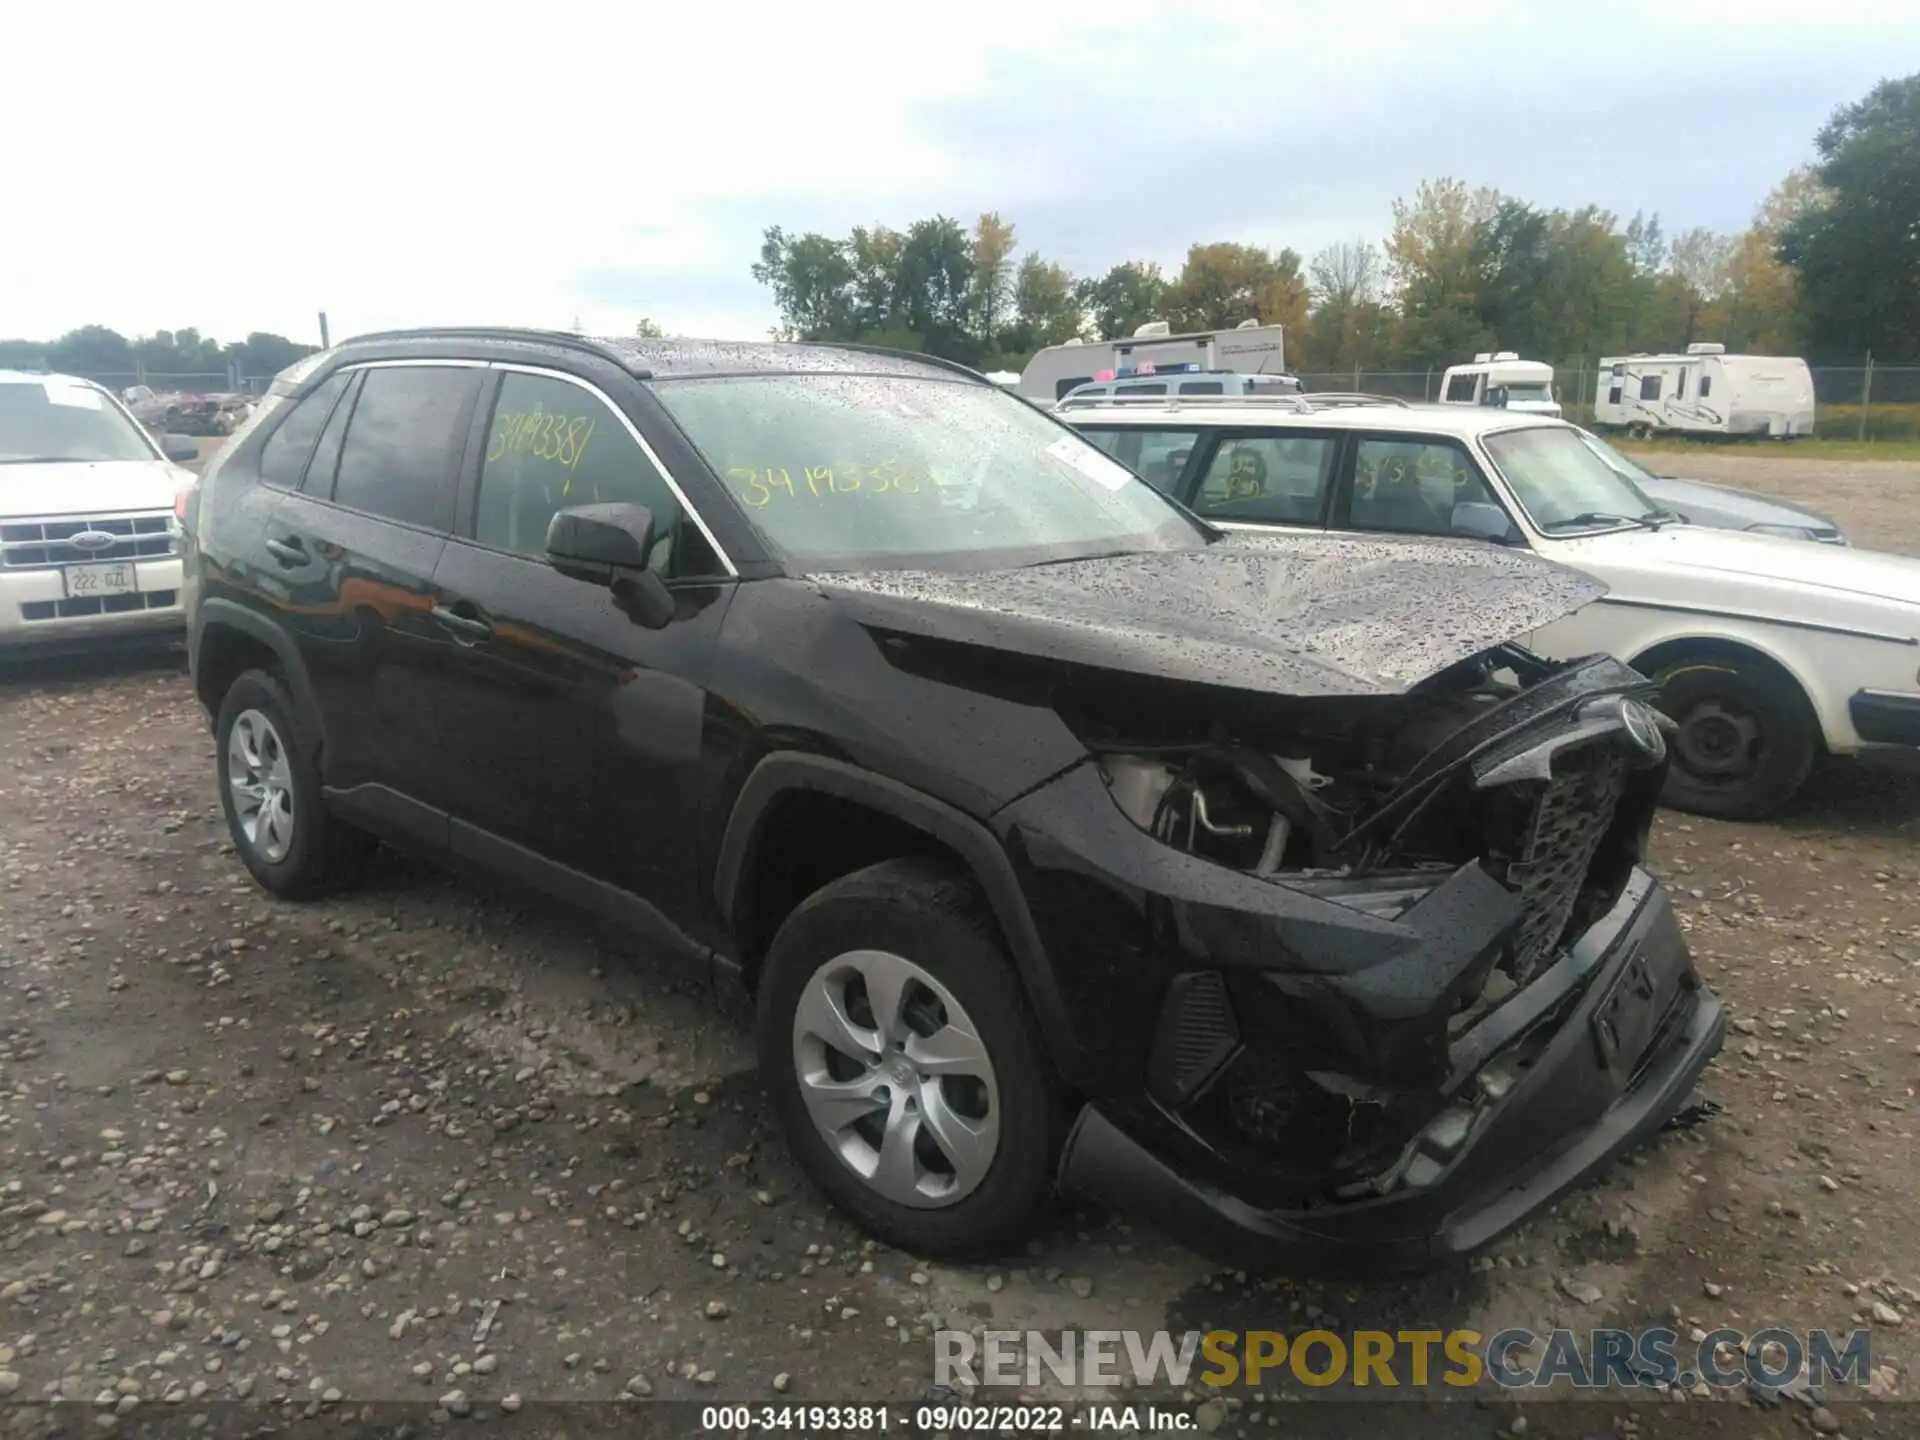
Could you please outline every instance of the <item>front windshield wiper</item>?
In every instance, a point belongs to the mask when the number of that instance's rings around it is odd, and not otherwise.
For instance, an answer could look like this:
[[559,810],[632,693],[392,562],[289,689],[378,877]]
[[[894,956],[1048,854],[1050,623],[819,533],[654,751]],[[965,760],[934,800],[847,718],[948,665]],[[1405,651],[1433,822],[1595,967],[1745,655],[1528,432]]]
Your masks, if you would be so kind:
[[1554,531],[1565,527],[1607,524],[1630,524],[1656,532],[1662,523],[1673,518],[1668,512],[1656,510],[1640,516],[1628,516],[1605,512],[1589,511],[1541,526],[1544,531]]
[[1085,554],[1079,554],[1032,562],[1020,568],[1038,568],[1055,565],[1126,557],[1140,552],[1127,549],[1116,549]]
[[91,463],[86,457],[27,455],[25,456],[0,456],[0,464],[76,463]]

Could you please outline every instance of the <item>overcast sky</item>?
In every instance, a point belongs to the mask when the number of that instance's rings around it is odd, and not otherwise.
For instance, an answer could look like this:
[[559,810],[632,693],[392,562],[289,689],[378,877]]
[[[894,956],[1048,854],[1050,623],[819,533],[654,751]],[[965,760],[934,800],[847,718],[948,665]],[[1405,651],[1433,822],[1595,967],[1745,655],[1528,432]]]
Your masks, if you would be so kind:
[[1313,251],[1336,239],[1385,236],[1393,199],[1444,173],[1540,204],[1658,211],[1669,234],[1696,225],[1738,230],[1835,107],[1920,64],[1920,7],[1911,0],[1724,0],[1365,3],[1045,3],[733,5],[490,5],[329,0],[322,4],[36,6],[12,20],[0,253],[0,336],[46,337],[94,321],[130,334],[193,325],[226,341],[258,328],[317,340],[315,311],[328,311],[334,336],[416,323],[510,323],[622,332],[647,315],[675,333],[753,338],[776,319],[750,271],[764,226],[827,230],[999,209],[1023,244],[1082,273],[1137,257],[1175,268],[1191,241],[1230,239]]

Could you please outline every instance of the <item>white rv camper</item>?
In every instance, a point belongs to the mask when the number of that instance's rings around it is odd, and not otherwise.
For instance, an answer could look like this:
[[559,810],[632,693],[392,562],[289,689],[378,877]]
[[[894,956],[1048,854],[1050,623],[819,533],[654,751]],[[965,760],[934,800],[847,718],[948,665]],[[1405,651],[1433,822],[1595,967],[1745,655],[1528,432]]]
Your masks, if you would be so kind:
[[1139,326],[1132,338],[1098,342],[1071,341],[1036,352],[1022,374],[1016,392],[1032,400],[1050,405],[1080,385],[1147,374],[1177,366],[1251,374],[1284,374],[1283,326],[1248,321],[1227,330],[1173,334],[1165,321]]
[[1810,435],[1815,427],[1815,396],[1809,368],[1802,358],[1727,355],[1723,344],[1690,344],[1686,353],[1603,358],[1598,375],[1594,414],[1595,424],[1649,433],[1661,431],[1725,435],[1763,435],[1781,439]]
[[1440,398],[1443,403],[1494,406],[1521,412],[1560,416],[1562,411],[1553,389],[1553,368],[1544,362],[1521,360],[1516,352],[1483,352],[1475,355],[1472,363],[1449,367],[1443,375]]

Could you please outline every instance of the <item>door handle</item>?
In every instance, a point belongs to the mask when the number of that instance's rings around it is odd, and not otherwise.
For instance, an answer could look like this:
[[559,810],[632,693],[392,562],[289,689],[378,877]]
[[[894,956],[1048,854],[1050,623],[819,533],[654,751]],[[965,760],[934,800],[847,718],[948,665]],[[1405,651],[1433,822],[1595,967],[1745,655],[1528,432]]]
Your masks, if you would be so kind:
[[292,567],[308,563],[309,557],[303,543],[296,536],[290,536],[283,539],[268,538],[265,542],[265,548],[282,566]]
[[432,616],[458,639],[470,643],[489,639],[493,632],[491,625],[477,617],[460,613],[455,609],[443,606],[434,606],[431,611]]

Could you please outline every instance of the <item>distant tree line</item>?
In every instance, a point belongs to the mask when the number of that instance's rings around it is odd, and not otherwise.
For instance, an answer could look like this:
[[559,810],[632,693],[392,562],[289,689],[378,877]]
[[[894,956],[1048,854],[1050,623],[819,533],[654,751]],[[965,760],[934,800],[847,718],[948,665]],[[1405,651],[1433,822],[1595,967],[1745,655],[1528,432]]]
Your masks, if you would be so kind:
[[1625,223],[1599,207],[1548,210],[1449,178],[1430,181],[1393,206],[1393,228],[1381,246],[1356,238],[1312,255],[1227,241],[1193,244],[1176,274],[1144,261],[1120,263],[1101,276],[1076,276],[1036,252],[1019,253],[1014,225],[991,211],[968,226],[942,215],[900,229],[858,227],[842,238],[768,228],[752,275],[771,290],[786,338],[861,341],[922,350],[978,366],[1018,368],[1036,349],[1072,338],[1116,338],[1153,319],[1183,330],[1221,328],[1250,319],[1287,326],[1289,367],[1302,373],[1439,367],[1493,347],[1554,361],[1719,340],[1735,351],[1805,354],[1819,362],[1920,362],[1920,75],[1880,83],[1862,101],[1840,108],[1815,138],[1817,161],[1786,176],[1736,236],[1694,228],[1668,237],[1657,215],[1636,214]]
[[130,339],[107,327],[88,324],[49,342],[0,339],[0,369],[41,369],[94,376],[130,377],[138,373],[157,377],[160,383],[177,376],[213,377],[226,375],[230,368],[239,376],[257,378],[271,377],[317,349],[268,332],[252,332],[245,340],[224,345],[189,328]]

